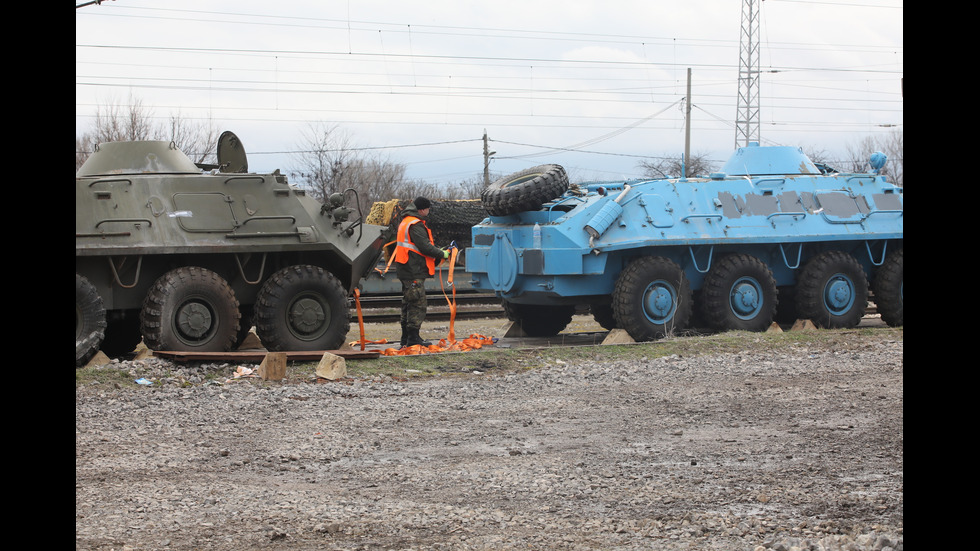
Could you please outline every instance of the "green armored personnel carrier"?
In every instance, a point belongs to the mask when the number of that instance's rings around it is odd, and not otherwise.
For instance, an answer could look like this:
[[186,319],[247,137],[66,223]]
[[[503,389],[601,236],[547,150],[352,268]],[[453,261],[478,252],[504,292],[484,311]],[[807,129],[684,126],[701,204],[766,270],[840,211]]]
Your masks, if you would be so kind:
[[219,140],[217,165],[197,165],[171,143],[164,140],[102,143],[76,173],[76,366],[85,364],[100,348],[110,357],[131,352],[142,339],[150,350],[201,351],[226,351],[235,347],[252,327],[269,351],[336,349],[343,343],[350,326],[350,295],[381,255],[385,228],[365,223],[359,212],[345,206],[348,199],[356,199],[356,189],[342,190],[323,205],[289,183],[278,170],[270,174],[248,173],[246,153],[236,135],[226,131]]

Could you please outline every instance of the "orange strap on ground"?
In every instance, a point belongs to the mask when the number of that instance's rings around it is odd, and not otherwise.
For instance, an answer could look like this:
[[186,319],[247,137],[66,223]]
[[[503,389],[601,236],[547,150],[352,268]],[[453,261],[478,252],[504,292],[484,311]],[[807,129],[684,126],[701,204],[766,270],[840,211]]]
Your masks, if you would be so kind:
[[351,346],[359,343],[361,352],[365,350],[365,345],[369,343],[374,344],[387,344],[387,339],[382,339],[374,341],[369,341],[365,339],[363,318],[361,306],[359,300],[360,293],[359,289],[355,288],[354,293],[356,310],[357,314],[360,334],[360,340],[351,343]]
[[437,344],[426,346],[419,345],[407,346],[399,349],[391,348],[387,348],[381,352],[382,355],[391,356],[401,356],[472,350],[481,348],[483,346],[493,344],[493,338],[477,334],[472,334],[467,338],[462,340],[449,343],[445,339],[441,339]]

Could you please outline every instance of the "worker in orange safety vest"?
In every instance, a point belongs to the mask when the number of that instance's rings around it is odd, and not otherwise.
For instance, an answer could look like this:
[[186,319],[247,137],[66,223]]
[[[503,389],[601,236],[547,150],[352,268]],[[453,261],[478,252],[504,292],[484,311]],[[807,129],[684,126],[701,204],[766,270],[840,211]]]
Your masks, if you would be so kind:
[[430,346],[431,342],[423,340],[420,335],[420,327],[426,316],[427,304],[425,289],[425,280],[435,274],[435,267],[444,259],[449,258],[449,251],[436,247],[433,242],[432,233],[425,222],[432,204],[426,197],[419,197],[402,211],[403,218],[398,227],[394,257],[397,277],[401,281],[403,294],[401,316],[401,327],[402,331],[400,344],[402,347],[415,345]]

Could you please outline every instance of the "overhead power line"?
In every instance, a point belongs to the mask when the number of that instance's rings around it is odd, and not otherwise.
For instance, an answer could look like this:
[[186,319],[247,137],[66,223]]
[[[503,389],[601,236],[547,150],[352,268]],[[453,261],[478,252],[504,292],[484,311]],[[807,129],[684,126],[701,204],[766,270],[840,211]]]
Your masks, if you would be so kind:
[[[541,63],[578,65],[593,64],[601,66],[644,67],[657,66],[673,68],[682,67],[690,67],[700,69],[731,69],[733,65],[725,63],[708,63],[635,61],[591,59],[567,59],[536,57],[517,57],[437,54],[332,51],[328,50],[280,50],[237,48],[201,48],[158,46],[131,46],[84,44],[76,44],[76,48],[113,49],[124,50],[195,53],[214,53],[232,55],[295,56],[374,57],[416,59],[482,61],[516,63]],[[810,71],[902,74],[899,70],[868,69],[854,68],[774,66],[769,66],[765,71]]]

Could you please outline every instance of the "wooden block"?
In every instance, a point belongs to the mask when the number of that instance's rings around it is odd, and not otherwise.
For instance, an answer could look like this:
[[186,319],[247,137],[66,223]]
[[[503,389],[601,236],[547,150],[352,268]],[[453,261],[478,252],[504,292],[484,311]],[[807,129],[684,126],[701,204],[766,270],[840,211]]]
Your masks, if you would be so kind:
[[798,319],[793,325],[790,330],[792,331],[807,330],[815,330],[817,329],[815,325],[809,319],[805,320],[800,320]]
[[770,332],[779,333],[783,332],[780,326],[775,322],[773,322],[767,330],[766,332]]
[[346,362],[344,358],[326,351],[322,357],[316,369],[316,375],[320,378],[331,380],[337,380],[345,377],[347,373],[346,368]]
[[257,349],[264,348],[260,340],[257,336],[254,331],[250,331],[238,346],[238,350],[244,350]]
[[96,354],[86,363],[85,367],[98,367],[106,365],[111,362],[110,358],[104,353],[100,350],[96,352]]
[[282,352],[269,352],[262,361],[259,367],[259,375],[264,380],[280,380],[284,379],[286,370],[286,354]]
[[509,322],[500,329],[504,332],[503,337],[505,338],[526,337],[527,335],[523,330],[522,326],[520,322]]
[[601,344],[605,345],[616,344],[623,344],[634,343],[635,341],[624,329],[616,328],[609,331],[608,335],[604,339]]

